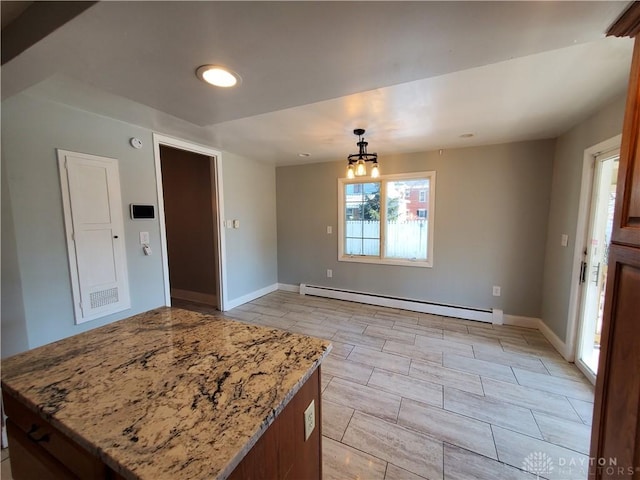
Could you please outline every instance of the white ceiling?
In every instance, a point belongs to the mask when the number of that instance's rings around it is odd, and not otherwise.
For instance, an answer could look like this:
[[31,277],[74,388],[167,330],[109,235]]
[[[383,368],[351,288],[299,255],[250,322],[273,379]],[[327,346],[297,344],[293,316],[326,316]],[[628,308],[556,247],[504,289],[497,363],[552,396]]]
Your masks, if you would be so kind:
[[[628,3],[624,2],[144,2],[100,2],[2,67],[2,99],[26,89],[28,93],[159,130],[168,129],[205,139],[214,147],[280,165],[340,159],[356,150],[353,128],[366,127],[370,150],[383,154],[554,137],[592,113],[605,102],[625,91],[633,43],[627,39],[603,38],[603,34]],[[214,89],[195,78],[195,68],[204,63],[224,64],[242,74],[243,84],[232,90]],[[298,152],[310,152],[310,158],[299,158]],[[474,133],[472,138],[460,139],[462,133]]]

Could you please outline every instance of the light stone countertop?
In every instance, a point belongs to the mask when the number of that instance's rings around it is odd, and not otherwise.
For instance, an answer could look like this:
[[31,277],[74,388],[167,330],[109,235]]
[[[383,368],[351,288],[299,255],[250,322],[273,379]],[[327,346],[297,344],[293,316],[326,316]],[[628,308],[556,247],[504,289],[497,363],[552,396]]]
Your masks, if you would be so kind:
[[15,397],[126,478],[157,479],[201,479],[226,478],[318,366],[331,348],[330,342],[297,334],[170,307],[163,307],[2,360],[2,388],[4,393]]

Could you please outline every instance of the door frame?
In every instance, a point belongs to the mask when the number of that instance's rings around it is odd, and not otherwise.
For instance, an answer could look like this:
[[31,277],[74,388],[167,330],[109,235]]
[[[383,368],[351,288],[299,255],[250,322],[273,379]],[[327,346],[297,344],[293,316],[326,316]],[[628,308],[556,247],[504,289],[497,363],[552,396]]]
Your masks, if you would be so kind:
[[592,191],[596,157],[600,154],[620,147],[622,138],[621,133],[584,150],[579,206],[575,235],[573,260],[572,265],[571,286],[569,300],[567,347],[568,356],[567,360],[575,363],[591,382],[595,384],[595,377],[581,367],[576,360],[576,351],[580,326],[581,304],[583,286],[580,282],[580,268],[583,258],[583,251],[587,244],[588,240],[589,219],[592,201]]
[[171,306],[171,301],[168,254],[165,215],[160,152],[160,146],[167,146],[194,153],[204,155],[210,158],[211,185],[215,201],[214,216],[214,233],[217,252],[216,273],[217,280],[216,284],[218,309],[223,312],[227,303],[226,292],[226,252],[224,232],[224,216],[222,166],[222,152],[199,144],[153,132],[153,144],[158,202],[158,216],[160,228],[161,249],[165,302],[165,306]]

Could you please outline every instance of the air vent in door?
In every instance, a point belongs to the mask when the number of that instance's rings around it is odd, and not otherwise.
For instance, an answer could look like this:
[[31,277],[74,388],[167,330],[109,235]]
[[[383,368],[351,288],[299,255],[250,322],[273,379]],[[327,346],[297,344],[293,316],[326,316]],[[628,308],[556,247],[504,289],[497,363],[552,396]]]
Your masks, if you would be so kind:
[[118,288],[112,288],[110,289],[94,292],[90,294],[90,303],[92,309],[118,302]]

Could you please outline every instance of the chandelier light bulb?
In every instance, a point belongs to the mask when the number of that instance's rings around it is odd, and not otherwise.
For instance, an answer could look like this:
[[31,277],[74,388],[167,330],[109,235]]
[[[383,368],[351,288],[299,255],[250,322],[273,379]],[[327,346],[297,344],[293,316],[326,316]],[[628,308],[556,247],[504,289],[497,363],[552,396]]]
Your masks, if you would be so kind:
[[365,129],[357,128],[352,132],[358,137],[358,141],[356,144],[358,147],[358,153],[350,154],[347,158],[348,162],[347,177],[350,179],[367,175],[366,162],[372,162],[373,166],[371,171],[371,175],[374,179],[379,177],[378,157],[377,153],[371,153],[367,152],[368,141],[367,143],[364,138]]

